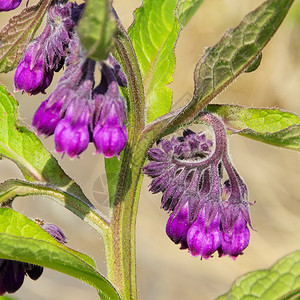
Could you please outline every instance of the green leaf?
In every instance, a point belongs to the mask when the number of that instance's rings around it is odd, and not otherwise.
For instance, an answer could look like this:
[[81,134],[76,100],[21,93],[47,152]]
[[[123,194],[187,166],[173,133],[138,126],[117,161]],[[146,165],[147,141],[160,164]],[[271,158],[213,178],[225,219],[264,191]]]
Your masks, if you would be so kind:
[[17,66],[19,61],[23,54],[27,45],[33,38],[40,25],[47,10],[52,1],[50,0],[40,0],[36,5],[26,8],[18,15],[13,17],[0,33],[0,72],[8,72],[12,70]]
[[195,82],[194,101],[200,102],[209,102],[210,100],[250,66],[279,27],[294,0],[268,0],[252,12],[245,17],[238,27],[229,30],[215,46],[207,49],[204,56],[199,62],[196,67],[194,77]]
[[165,86],[172,82],[172,76],[175,66],[175,60],[174,49],[180,29],[180,26],[175,16],[176,0],[163,0],[159,1],[145,0],[142,6],[135,11],[135,21],[128,32],[138,59],[143,80],[144,86],[146,105],[146,113],[147,121],[149,122],[170,111],[172,100],[172,90]]
[[108,0],[90,0],[86,2],[85,9],[77,27],[77,31],[80,37],[82,45],[86,48],[89,57],[95,60],[102,60],[107,59],[109,52],[111,52],[113,45],[113,36],[115,32],[116,28],[116,21],[112,13],[111,8],[111,2]]
[[100,295],[107,299],[119,299],[117,292],[108,280],[97,271],[93,259],[86,255],[71,249],[61,244],[52,237],[37,224],[24,216],[9,208],[0,208],[0,241],[1,245],[0,250],[0,254],[1,258],[21,261],[35,264],[50,268],[69,275],[84,281],[97,289]]
[[218,44],[212,47],[207,49],[204,56],[200,60],[195,69],[194,76],[195,86],[193,98],[187,105],[180,110],[167,115],[160,121],[152,125],[149,131],[155,131],[157,136],[160,137],[171,133],[183,126],[193,123],[204,108],[237,77],[247,69],[256,59],[259,54],[279,27],[286,15],[294,0],[269,0],[247,15],[244,19],[237,27],[226,32]]
[[247,68],[247,69],[243,72],[248,73],[255,71],[259,66],[261,62],[262,58],[262,53],[260,52],[257,56]]
[[179,21],[182,26],[185,26],[196,12],[200,5],[202,4],[203,0],[178,0],[177,8],[176,10]]
[[109,159],[105,159],[105,166],[106,174],[108,189],[109,196],[110,202],[111,207],[112,207],[114,200],[114,198],[116,191],[117,184],[119,177],[121,166],[121,164],[122,160],[119,160],[115,157]]
[[284,257],[277,262],[274,266],[269,269],[252,272],[243,276],[236,281],[228,293],[216,299],[220,300],[231,299],[229,300],[256,299],[264,300],[275,299],[294,299],[300,296],[300,250]]
[[229,105],[208,105],[206,109],[210,112],[216,113],[221,116],[231,133],[237,133],[246,137],[277,146],[299,151],[300,151],[300,118],[295,114],[278,109],[252,108],[244,108],[239,106]]

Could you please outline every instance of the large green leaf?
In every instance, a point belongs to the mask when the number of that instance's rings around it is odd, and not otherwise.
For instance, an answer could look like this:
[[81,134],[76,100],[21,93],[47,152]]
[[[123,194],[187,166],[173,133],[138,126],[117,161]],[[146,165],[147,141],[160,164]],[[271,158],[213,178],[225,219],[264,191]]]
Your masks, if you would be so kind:
[[86,255],[71,249],[61,244],[52,237],[37,224],[24,216],[9,208],[0,208],[0,241],[1,245],[0,250],[0,257],[6,259],[11,259],[35,264],[50,268],[72,276],[86,282],[97,289],[100,295],[105,299],[120,299],[114,287],[96,270],[95,262],[90,257]]
[[250,300],[258,299],[262,300],[279,299],[294,299],[300,296],[300,251],[297,251],[280,259],[274,266],[269,269],[252,272],[243,276],[236,281],[228,293],[216,299],[223,300],[227,299],[234,300],[240,300],[244,299]]
[[79,35],[83,46],[86,48],[88,56],[96,60],[103,60],[107,58],[109,53],[112,49],[113,43],[113,36],[115,32],[116,28],[116,21],[112,13],[111,8],[111,2],[108,0],[90,0],[86,2],[86,6],[77,28],[77,31]]
[[40,0],[36,5],[26,8],[18,15],[13,17],[0,33],[0,72],[8,72],[16,67],[19,61],[22,56],[27,45],[32,39],[35,33],[39,27],[48,8],[52,1],[50,0]]
[[[206,49],[205,54],[199,61],[195,69],[194,76],[195,86],[193,98],[188,104],[179,111],[165,117],[164,120],[153,125],[156,127],[155,131],[161,132],[163,127],[168,127],[160,136],[168,134],[174,131],[180,127],[194,122],[205,106],[211,101],[231,83],[234,79],[247,70],[255,69],[257,63],[262,50],[280,26],[293,2],[293,0],[269,0],[247,15],[241,23],[236,28],[228,30],[221,39],[215,46]],[[172,122],[172,126],[168,125]]]
[[177,8],[176,11],[179,21],[182,26],[185,26],[196,12],[200,5],[202,4],[203,0],[178,0]]
[[143,79],[147,113],[147,121],[149,122],[162,115],[170,111],[172,100],[172,90],[165,86],[172,82],[172,76],[174,71],[175,65],[174,47],[180,30],[180,26],[175,16],[176,0],[160,0],[156,1],[150,0],[145,0],[142,6],[135,11],[135,20],[129,31],[129,36],[131,39],[140,67]]
[[263,142],[268,143],[273,145],[290,149],[300,151],[300,118],[295,114],[278,109],[252,108],[244,108],[240,106],[230,105],[208,105],[207,108],[208,111],[216,113],[221,116],[231,133],[235,133]]

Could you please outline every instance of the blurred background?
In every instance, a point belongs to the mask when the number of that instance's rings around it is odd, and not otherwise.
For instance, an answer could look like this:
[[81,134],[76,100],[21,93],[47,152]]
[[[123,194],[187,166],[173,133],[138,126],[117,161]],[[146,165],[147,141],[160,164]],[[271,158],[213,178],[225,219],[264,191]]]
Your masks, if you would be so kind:
[[[203,260],[193,257],[186,251],[182,251],[168,239],[165,233],[165,226],[168,216],[160,207],[161,194],[153,195],[148,192],[149,178],[144,179],[137,222],[137,270],[139,299],[144,300],[160,299],[166,300],[171,299],[213,299],[223,293],[227,292],[235,279],[247,272],[270,267],[279,258],[300,248],[300,220],[298,216],[300,209],[300,153],[280,149],[238,136],[229,137],[231,155],[236,168],[247,183],[251,202],[256,202],[251,208],[252,224],[256,231],[251,231],[251,241],[243,256],[234,261],[228,257]],[[292,9],[280,28],[263,52],[263,58],[260,66],[255,72],[242,75],[213,102],[236,104],[251,107],[269,107],[285,109],[300,114],[300,1],[296,0]],[[182,30],[176,51],[177,63],[173,82],[171,86],[174,92],[174,102],[177,107],[185,104],[193,90],[193,70],[196,63],[203,54],[205,47],[214,45],[228,28],[237,26],[245,15],[263,2],[256,0],[210,0],[204,2],[189,24]],[[40,197],[17,198],[14,207],[29,217],[36,217],[60,226],[68,238],[68,245],[93,257],[96,261],[100,271],[105,274],[105,266],[103,244],[94,230],[89,228],[85,223],[62,207],[48,199]],[[101,210],[107,211],[108,199],[102,155],[93,155],[94,149],[92,144],[79,158],[72,161],[66,156],[62,159],[54,150],[53,138],[41,139],[46,147],[57,159],[66,172],[78,182],[92,202]],[[95,290],[80,281],[54,271],[46,269],[42,277],[36,282],[27,278],[22,288],[14,296],[19,300],[99,299]],[[46,95],[29,97],[18,93],[14,95],[20,103],[21,124],[30,127],[32,115]],[[129,26],[133,19],[132,11],[140,5],[140,0],[115,0],[114,6],[125,27]],[[22,177],[16,166],[9,161],[3,159],[0,163],[0,181],[10,178]],[[0,81],[13,93],[13,81],[14,71],[7,74],[0,74]],[[22,6],[12,13],[1,13],[0,28],[2,28],[13,14],[21,11],[26,1]],[[55,86],[55,80],[48,90],[48,94]]]

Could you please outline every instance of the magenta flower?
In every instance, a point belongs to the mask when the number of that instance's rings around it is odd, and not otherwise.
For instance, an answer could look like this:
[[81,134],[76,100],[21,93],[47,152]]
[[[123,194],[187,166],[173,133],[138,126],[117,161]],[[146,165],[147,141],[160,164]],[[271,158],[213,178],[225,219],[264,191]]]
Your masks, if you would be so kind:
[[23,0],[1,0],[0,3],[0,12],[3,11],[8,11],[13,10],[19,6],[22,1]]
[[[217,250],[220,256],[228,255],[234,259],[249,245],[250,232],[248,228],[251,224],[249,215],[247,197],[247,188],[230,161],[227,148],[226,131],[224,124],[215,115],[205,114],[201,117],[212,127],[215,138],[214,142],[207,139],[203,132],[197,134],[189,130],[185,130],[182,137],[174,138],[170,140],[163,139],[159,142],[157,147],[152,148],[148,152],[150,162],[144,168],[144,173],[153,178],[149,189],[154,193],[163,192],[161,203],[162,208],[171,212],[166,228],[167,234],[175,244],[181,244],[181,249],[188,249],[193,256],[200,256],[206,259],[210,258]],[[228,179],[223,182],[222,175],[226,172]]]

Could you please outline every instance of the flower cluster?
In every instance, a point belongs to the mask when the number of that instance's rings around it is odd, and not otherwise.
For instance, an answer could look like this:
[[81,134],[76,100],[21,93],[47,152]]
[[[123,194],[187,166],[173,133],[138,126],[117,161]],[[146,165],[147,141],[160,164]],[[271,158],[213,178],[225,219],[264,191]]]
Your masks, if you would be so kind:
[[177,138],[173,137],[171,140],[163,139],[158,142],[158,147],[150,149],[148,153],[150,161],[144,169],[144,173],[153,178],[149,189],[154,193],[163,192],[161,207],[171,213],[166,226],[166,233],[175,244],[181,244],[181,249],[188,249],[193,256],[200,256],[206,259],[210,258],[217,250],[220,256],[228,255],[234,259],[248,246],[250,234],[247,224],[251,227],[249,212],[249,204],[247,200],[247,187],[231,163],[228,152],[225,126],[219,118],[211,114],[203,114],[202,119],[212,127],[214,134],[214,141],[207,139],[203,131],[197,134],[190,130],[185,130],[182,137]]
[[21,4],[22,0],[1,0],[0,3],[0,12],[3,11],[8,11],[16,9],[20,4]]
[[[54,138],[57,152],[67,153],[71,158],[80,154],[88,147],[89,143],[93,142],[96,148],[96,153],[102,153],[107,158],[118,156],[127,143],[126,114],[126,104],[124,98],[120,95],[119,86],[123,87],[127,85],[126,77],[117,62],[111,54],[105,61],[97,62],[88,58],[80,43],[80,40],[75,30],[75,26],[78,22],[84,6],[70,2],[66,4],[62,2],[51,5],[48,12],[47,23],[45,28],[41,35],[28,45],[23,59],[18,66],[15,75],[15,89],[31,94],[44,93],[46,88],[50,85],[54,73],[65,67],[64,73],[54,90],[40,106],[33,117],[33,125],[37,130],[38,134],[43,134],[47,136],[54,134]],[[101,80],[95,88],[94,75],[96,65],[100,68]]]
[[[22,285],[24,280],[25,275],[28,275],[31,279],[36,280],[42,275],[43,271],[43,267],[36,265],[22,262],[13,260],[0,259],[0,296],[6,293],[13,293],[17,291]],[[41,227],[51,235],[55,239],[62,244],[66,244],[66,237],[58,226],[51,224],[39,222]]]

